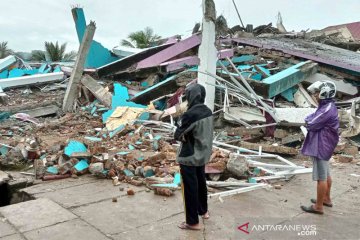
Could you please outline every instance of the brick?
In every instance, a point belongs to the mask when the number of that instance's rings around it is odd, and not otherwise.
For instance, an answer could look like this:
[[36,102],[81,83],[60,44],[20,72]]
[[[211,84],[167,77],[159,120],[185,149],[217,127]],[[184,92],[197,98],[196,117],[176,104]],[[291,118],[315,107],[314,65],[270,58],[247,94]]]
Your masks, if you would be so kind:
[[345,154],[354,156],[359,154],[359,152],[358,147],[354,146],[349,145],[351,146],[346,146],[344,150],[343,150]]
[[354,160],[354,157],[350,155],[346,155],[342,154],[343,155],[338,155],[338,161],[342,163],[348,163]]

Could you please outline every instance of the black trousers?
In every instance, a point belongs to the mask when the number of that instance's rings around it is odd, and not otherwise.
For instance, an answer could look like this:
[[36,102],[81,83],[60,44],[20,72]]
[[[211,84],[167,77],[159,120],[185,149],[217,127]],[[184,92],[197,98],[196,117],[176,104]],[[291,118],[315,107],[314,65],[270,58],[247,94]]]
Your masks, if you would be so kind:
[[182,182],[182,187],[184,204],[186,220],[186,223],[191,225],[199,223],[199,219],[198,215],[204,215],[208,211],[207,198],[207,191],[205,173],[205,166],[197,166],[199,167],[182,165],[180,163],[180,170]]

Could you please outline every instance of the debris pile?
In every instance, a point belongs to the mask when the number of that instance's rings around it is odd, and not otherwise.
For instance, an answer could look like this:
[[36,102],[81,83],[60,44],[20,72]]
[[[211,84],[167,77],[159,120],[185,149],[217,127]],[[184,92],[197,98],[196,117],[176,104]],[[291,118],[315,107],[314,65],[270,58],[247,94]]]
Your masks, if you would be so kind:
[[[360,55],[354,52],[300,39],[276,38],[265,38],[260,35],[272,31],[272,27],[267,25],[252,30],[259,37],[237,38],[232,35],[215,40],[217,55],[206,56],[208,62],[214,65],[215,74],[201,65],[204,52],[200,50],[205,34],[195,31],[193,35],[184,39],[177,38],[146,49],[137,49],[125,56],[112,59],[100,53],[107,50],[92,39],[96,25],[92,22],[87,26],[83,26],[85,33],[82,37],[78,58],[72,69],[69,81],[63,81],[67,72],[61,67],[44,64],[39,68],[26,69],[27,64],[14,57],[0,60],[0,77],[1,86],[7,99],[0,108],[0,131],[1,139],[0,157],[2,166],[31,166],[36,177],[45,180],[60,179],[90,173],[100,178],[110,178],[115,186],[124,182],[137,186],[146,185],[159,195],[171,197],[180,184],[179,166],[176,162],[177,143],[172,138],[178,120],[187,107],[187,103],[184,99],[184,90],[187,85],[203,79],[198,78],[202,73],[214,83],[206,80],[207,102],[213,105],[215,124],[213,153],[206,167],[209,187],[229,190],[209,195],[220,197],[268,187],[267,180],[288,179],[297,174],[309,173],[312,169],[300,162],[304,159],[298,154],[306,133],[304,118],[315,111],[318,104],[307,92],[306,87],[317,80],[330,80],[336,84],[338,92],[336,99],[341,123],[341,139],[334,157],[340,163],[354,162],[358,155],[360,140],[358,85],[360,78]],[[72,14],[78,14],[83,9],[75,8]],[[287,30],[279,23],[282,32]],[[21,72],[21,76],[9,77]],[[22,65],[12,68],[20,61]],[[128,195],[134,195],[133,191],[128,191]]]

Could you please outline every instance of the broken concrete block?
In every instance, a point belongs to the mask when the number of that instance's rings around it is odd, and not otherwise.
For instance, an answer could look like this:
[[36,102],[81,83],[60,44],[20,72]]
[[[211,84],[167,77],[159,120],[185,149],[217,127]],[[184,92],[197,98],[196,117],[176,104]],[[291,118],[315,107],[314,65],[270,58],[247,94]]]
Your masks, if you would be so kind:
[[242,141],[242,142],[239,143],[239,146],[245,148],[256,151],[258,151],[261,146],[262,148],[263,153],[264,152],[280,154],[293,155],[297,155],[299,152],[299,150],[291,147],[281,146],[277,146],[266,144],[251,143]]
[[283,129],[276,129],[274,133],[274,137],[280,139],[284,138],[289,135],[287,131]]
[[59,172],[58,168],[54,166],[50,166],[52,167],[48,167],[46,170],[46,173],[54,175],[57,175]]
[[359,154],[359,151],[357,146],[354,146],[350,145],[352,146],[346,146],[343,151],[344,151],[345,154],[355,156]]
[[90,174],[91,173],[95,175],[100,174],[104,171],[104,164],[100,162],[96,163],[91,163],[89,167]]
[[155,194],[158,195],[164,196],[168,196],[168,197],[173,195],[174,193],[171,189],[165,188],[155,188],[154,191]]
[[151,166],[145,166],[143,170],[143,175],[146,179],[146,177],[150,177],[155,175],[155,173]]
[[89,165],[87,161],[88,160],[83,160],[79,161],[76,165],[75,163],[74,168],[76,172],[82,174],[80,173],[85,173],[89,167]]
[[343,154],[339,155],[338,156],[338,161],[342,163],[348,163],[353,161],[354,159],[354,157],[350,155],[346,155]]
[[96,80],[91,77],[87,75],[86,75],[82,77],[81,82],[99,101],[107,107],[109,108],[111,107],[112,99],[112,94],[106,89],[99,84]]
[[347,144],[346,142],[339,141],[339,142],[336,147],[334,151],[336,153],[342,152],[345,148]]
[[71,140],[65,148],[64,151],[65,154],[70,157],[72,153],[83,152],[87,152],[87,150],[86,146],[82,143],[78,141],[72,140]]
[[244,157],[238,155],[233,153],[232,153],[229,155],[229,159],[227,165],[227,170],[234,175],[238,177],[242,177],[246,174],[248,170],[248,166],[247,162]]
[[301,142],[304,138],[304,135],[302,134],[296,134],[292,135],[282,138],[282,144],[285,145],[297,142]]

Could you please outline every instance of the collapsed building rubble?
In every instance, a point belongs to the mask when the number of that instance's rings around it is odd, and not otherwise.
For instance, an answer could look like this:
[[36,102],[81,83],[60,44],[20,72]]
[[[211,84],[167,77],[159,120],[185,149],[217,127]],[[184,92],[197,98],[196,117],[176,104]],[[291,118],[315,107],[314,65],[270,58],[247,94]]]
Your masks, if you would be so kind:
[[[306,87],[315,81],[324,79],[334,81],[338,88],[337,103],[342,130],[342,139],[336,151],[339,162],[350,162],[348,155],[358,155],[360,140],[358,85],[360,78],[360,55],[353,52],[299,39],[236,38],[230,37],[210,41],[215,36],[212,15],[205,11],[207,26],[201,33],[195,32],[191,37],[161,43],[157,46],[112,58],[100,44],[92,40],[96,25],[92,22],[87,27],[82,9],[76,8],[72,10],[81,47],[68,82],[66,69],[48,64],[35,68],[12,56],[0,60],[0,81],[2,105],[0,109],[0,165],[6,167],[20,167],[29,166],[37,179],[50,180],[74,177],[88,173],[100,178],[110,178],[115,186],[123,182],[138,186],[145,185],[159,195],[172,196],[180,183],[179,167],[176,161],[177,143],[173,141],[174,124],[186,109],[187,103],[183,99],[184,90],[187,85],[197,81],[205,85],[210,95],[207,101],[213,104],[215,122],[213,155],[205,168],[210,180],[208,188],[220,188],[228,191],[212,193],[208,197],[221,197],[269,187],[269,180],[288,179],[297,174],[310,173],[311,169],[305,164],[298,163],[301,158],[299,152],[304,136],[301,128],[307,115],[314,112],[318,103],[306,92]],[[201,46],[217,45],[214,51],[205,53]],[[279,14],[279,24],[285,31]],[[270,27],[255,29],[260,32]],[[93,64],[93,69],[83,69]],[[230,176],[236,178],[223,181]]]

